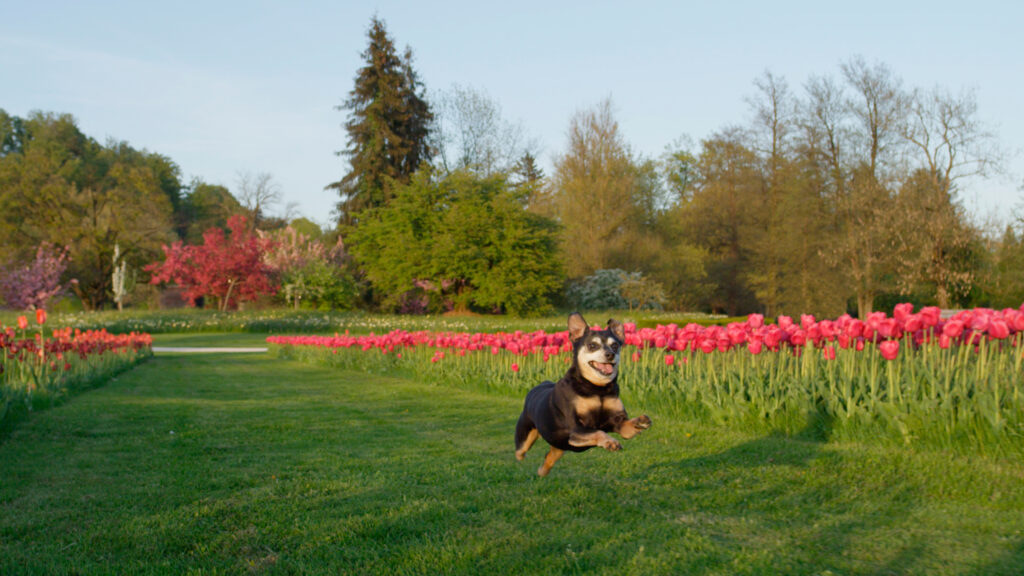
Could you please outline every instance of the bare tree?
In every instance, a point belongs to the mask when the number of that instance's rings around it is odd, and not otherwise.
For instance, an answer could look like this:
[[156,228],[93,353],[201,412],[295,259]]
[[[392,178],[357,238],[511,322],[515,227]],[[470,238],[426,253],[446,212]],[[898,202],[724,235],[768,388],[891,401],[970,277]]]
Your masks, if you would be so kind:
[[502,116],[500,105],[485,92],[476,89],[454,85],[449,90],[441,94],[435,116],[435,143],[441,168],[447,172],[463,169],[477,172],[485,177],[501,172],[510,172],[524,155],[537,156],[539,146],[527,137],[521,124],[506,121]]
[[914,90],[907,99],[907,112],[899,128],[909,148],[908,155],[918,167],[901,187],[901,210],[895,212],[905,220],[894,226],[900,241],[900,290],[908,293],[916,283],[923,282],[934,286],[939,307],[951,307],[953,297],[966,294],[972,285],[973,275],[969,260],[970,246],[978,235],[968,223],[966,213],[958,198],[958,182],[973,177],[985,177],[1001,169],[1003,155],[993,134],[977,119],[977,104],[973,92],[967,91],[955,96],[947,90],[937,87],[930,91]]
[[[830,143],[833,167],[833,177],[839,185],[834,188],[833,204],[836,217],[837,238],[830,251],[833,262],[848,274],[848,281],[857,299],[858,315],[862,318],[873,311],[874,298],[884,288],[886,275],[891,272],[894,258],[894,240],[885,218],[894,210],[891,186],[899,174],[900,125],[905,100],[900,81],[888,67],[881,63],[870,66],[858,56],[840,66],[848,88],[842,117],[834,108],[833,87],[820,81],[817,86],[819,99],[812,107],[821,118],[837,121],[822,127],[833,138]],[[839,155],[844,141],[846,151]],[[840,132],[843,120],[849,121]]]
[[752,135],[761,163],[760,194],[756,201],[755,239],[751,246],[756,256],[748,276],[751,285],[766,314],[777,315],[782,298],[785,269],[784,262],[788,252],[783,241],[790,213],[782,206],[789,173],[792,167],[790,160],[791,136],[795,126],[796,103],[785,80],[767,71],[753,82],[759,92],[747,100],[754,113]]
[[247,171],[237,173],[237,190],[236,195],[240,203],[248,213],[251,225],[254,229],[259,228],[260,223],[265,220],[270,209],[280,203],[282,199],[282,191],[280,185],[275,181],[270,173],[262,172],[254,174]]

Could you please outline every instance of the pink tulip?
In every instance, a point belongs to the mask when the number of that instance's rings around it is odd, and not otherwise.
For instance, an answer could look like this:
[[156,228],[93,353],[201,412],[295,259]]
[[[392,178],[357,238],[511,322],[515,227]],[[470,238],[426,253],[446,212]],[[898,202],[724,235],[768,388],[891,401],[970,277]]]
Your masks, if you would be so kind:
[[835,347],[831,346],[827,346],[822,350],[823,356],[826,360],[835,360],[836,356],[836,351]]
[[1009,328],[1006,322],[1002,320],[995,319],[990,322],[988,329],[988,332],[991,338],[996,339],[1006,339],[1009,335]]
[[943,334],[950,338],[954,338],[958,337],[962,334],[964,327],[964,322],[957,320],[949,320],[944,326],[942,330]]
[[913,310],[913,304],[909,303],[903,303],[897,304],[894,308],[893,316],[897,321],[903,322],[912,314]]
[[675,357],[672,355],[667,355],[664,357],[664,361],[667,366],[671,366],[673,365],[675,361]]
[[800,318],[800,326],[805,330],[807,330],[816,323],[816,318],[812,315],[802,314]]
[[887,360],[892,360],[896,359],[899,353],[900,344],[898,340],[887,340],[879,343],[879,349],[883,357]]

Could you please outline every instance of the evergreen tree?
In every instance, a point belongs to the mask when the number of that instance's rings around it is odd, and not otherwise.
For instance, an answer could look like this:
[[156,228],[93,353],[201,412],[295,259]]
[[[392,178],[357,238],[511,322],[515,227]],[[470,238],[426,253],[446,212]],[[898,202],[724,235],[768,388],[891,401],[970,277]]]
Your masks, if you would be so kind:
[[362,55],[366,63],[357,74],[354,87],[346,101],[337,109],[349,111],[350,116],[345,125],[348,136],[348,148],[337,153],[348,157],[351,169],[341,180],[326,187],[337,190],[341,197],[338,207],[342,224],[354,225],[360,211],[385,205],[393,197],[395,184],[407,183],[422,161],[429,159],[428,134],[433,115],[424,97],[425,90],[412,66],[412,52],[408,47],[403,55],[399,56],[382,20],[373,17],[368,35],[369,45]]

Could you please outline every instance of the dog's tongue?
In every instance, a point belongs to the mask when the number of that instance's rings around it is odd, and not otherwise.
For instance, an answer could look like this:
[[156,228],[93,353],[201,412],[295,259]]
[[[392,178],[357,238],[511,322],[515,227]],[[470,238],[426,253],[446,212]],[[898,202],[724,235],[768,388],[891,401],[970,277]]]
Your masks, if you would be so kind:
[[606,363],[599,363],[595,362],[594,365],[596,369],[605,375],[611,375],[614,371],[615,367],[614,364]]

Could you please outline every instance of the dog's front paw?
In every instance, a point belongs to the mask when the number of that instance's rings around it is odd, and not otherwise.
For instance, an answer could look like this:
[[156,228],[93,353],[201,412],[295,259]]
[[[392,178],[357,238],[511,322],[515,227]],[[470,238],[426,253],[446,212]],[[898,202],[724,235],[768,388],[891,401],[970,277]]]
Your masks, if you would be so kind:
[[651,427],[652,421],[647,415],[643,415],[635,419],[634,427],[640,430],[645,430]]
[[599,444],[599,446],[609,451],[616,451],[621,450],[622,447],[620,442],[610,437],[605,437]]

